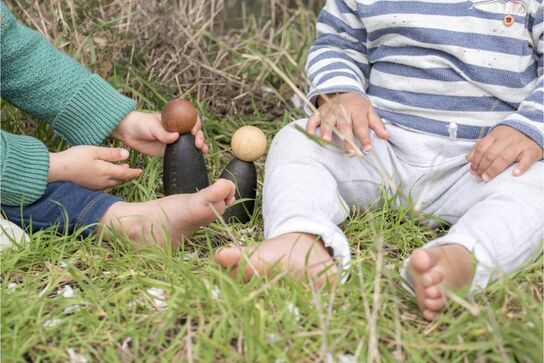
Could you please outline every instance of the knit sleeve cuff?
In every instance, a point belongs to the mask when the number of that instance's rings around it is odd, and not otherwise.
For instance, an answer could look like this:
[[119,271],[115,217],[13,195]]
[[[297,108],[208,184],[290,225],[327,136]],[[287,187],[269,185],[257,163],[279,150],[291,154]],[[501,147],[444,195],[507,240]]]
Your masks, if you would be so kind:
[[49,165],[49,153],[47,147],[41,142],[33,137],[10,134],[2,131],[1,136],[3,157],[2,155],[2,168],[0,178],[0,185],[1,203],[6,205],[17,206],[31,204],[40,198],[43,194],[47,186]]
[[498,126],[509,126],[517,130],[530,138],[538,144],[542,148],[544,148],[544,131],[536,127],[537,123],[532,124],[527,122],[523,122],[515,120],[508,120],[501,122],[494,126],[494,128]]
[[73,145],[79,145],[83,144],[92,145],[97,145],[103,142],[126,116],[130,112],[136,107],[135,101],[122,95],[109,84],[97,75],[93,75],[82,85],[76,93],[68,102],[53,122],[53,129]]
[[[320,95],[323,95],[337,93],[353,93],[358,94],[366,98],[368,98],[365,91],[362,87],[346,86],[336,86],[338,87],[316,88],[310,89],[307,95],[308,101],[317,108],[317,100]],[[304,110],[308,116],[312,116],[314,113],[309,105],[305,102]]]

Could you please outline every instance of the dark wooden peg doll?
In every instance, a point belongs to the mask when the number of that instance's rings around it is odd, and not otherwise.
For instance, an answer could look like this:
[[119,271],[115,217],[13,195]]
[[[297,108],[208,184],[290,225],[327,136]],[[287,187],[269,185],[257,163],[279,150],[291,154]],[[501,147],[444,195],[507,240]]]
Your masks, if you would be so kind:
[[202,152],[195,145],[195,140],[191,132],[198,119],[197,111],[189,101],[182,99],[175,99],[168,102],[162,111],[161,116],[163,125],[168,131],[181,133],[177,141],[166,146],[163,168],[163,179],[164,191],[166,195],[185,193],[194,193],[209,186],[209,179]]

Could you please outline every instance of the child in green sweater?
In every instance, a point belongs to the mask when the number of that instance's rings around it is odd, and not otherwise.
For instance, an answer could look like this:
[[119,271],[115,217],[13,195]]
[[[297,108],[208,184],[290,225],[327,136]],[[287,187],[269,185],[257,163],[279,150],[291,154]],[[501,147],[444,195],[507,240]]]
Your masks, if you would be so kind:
[[[128,203],[100,190],[113,187],[140,175],[142,171],[121,163],[128,158],[128,151],[120,148],[97,147],[106,137],[111,136],[140,152],[150,155],[162,155],[166,144],[176,141],[180,134],[166,131],[161,124],[160,114],[136,112],[134,101],[122,95],[97,75],[91,73],[74,60],[58,51],[36,32],[18,23],[2,1],[1,5],[1,80],[0,89],[2,98],[33,116],[48,122],[59,135],[75,146],[59,153],[49,153],[47,147],[36,138],[0,131],[0,189],[2,213],[12,222],[24,228],[31,227],[35,230],[58,225],[61,232],[85,226],[84,235],[105,228],[106,239],[112,230],[142,243],[155,242],[162,244],[170,237],[174,245],[183,236],[187,237],[216,218],[215,212],[210,206],[220,213],[234,201],[235,186],[227,180],[220,180],[211,186],[195,194],[181,194],[141,203]],[[199,121],[192,130],[196,147],[204,152],[208,151]]]

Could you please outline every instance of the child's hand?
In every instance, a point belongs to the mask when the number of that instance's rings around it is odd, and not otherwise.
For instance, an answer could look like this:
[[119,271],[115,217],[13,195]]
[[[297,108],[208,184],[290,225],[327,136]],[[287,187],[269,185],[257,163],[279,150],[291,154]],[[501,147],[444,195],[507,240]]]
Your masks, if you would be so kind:
[[[331,94],[326,98],[319,95],[318,102],[318,111],[309,120],[307,124],[307,131],[312,134],[315,134],[316,128],[320,126],[321,130],[321,136],[324,140],[331,141],[333,132],[332,125],[349,140],[353,143],[354,137],[354,133],[359,139],[364,151],[368,151],[372,149],[369,129],[374,130],[380,139],[386,139],[390,136],[381,119],[374,110],[368,99],[360,95],[351,93],[340,93],[336,94]],[[349,142],[343,141],[345,149],[351,154],[355,153]]]
[[64,151],[56,153],[50,153],[50,161],[48,178],[48,182],[63,181],[69,181],[92,190],[99,190],[116,186],[126,181],[140,176],[143,170],[129,168],[128,164],[114,164],[116,163],[128,159],[129,153],[126,149],[89,146],[75,146]]
[[[180,135],[176,132],[169,132],[162,126],[160,113],[146,113],[133,111],[122,121],[112,133],[112,136],[120,140],[129,146],[142,153],[153,156],[164,154],[165,145],[175,142]],[[204,153],[208,153],[208,146],[206,145],[204,135],[201,129],[201,122],[199,118],[191,132],[195,138],[195,146]]]
[[533,140],[515,129],[508,126],[498,126],[487,135],[475,144],[472,149],[466,157],[471,164],[471,173],[479,177],[486,182],[491,180],[502,172],[516,161],[518,164],[513,171],[513,176],[519,176],[525,173],[534,162],[543,158],[543,149]]

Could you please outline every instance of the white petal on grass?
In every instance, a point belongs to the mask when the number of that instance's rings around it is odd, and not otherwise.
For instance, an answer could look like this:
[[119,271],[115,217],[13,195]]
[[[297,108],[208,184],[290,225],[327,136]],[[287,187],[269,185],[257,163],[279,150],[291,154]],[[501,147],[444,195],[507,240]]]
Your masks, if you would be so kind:
[[77,305],[72,305],[65,308],[63,312],[65,315],[69,315],[75,313],[75,312],[79,312],[82,308],[82,306],[75,304]]
[[270,95],[268,94],[272,94],[274,93],[274,89],[270,87],[264,86],[262,88],[261,86],[261,91],[263,96]]
[[13,290],[17,288],[19,284],[18,284],[14,282],[10,282],[7,287],[9,290]]
[[338,363],[356,363],[355,357],[353,355],[349,354],[340,354],[338,357]]
[[304,103],[300,96],[297,94],[295,92],[291,98],[291,101],[293,105],[296,109],[303,109],[304,107]]
[[147,290],[148,294],[149,294],[154,297],[160,299],[165,299],[165,292],[163,289],[157,288],[152,287]]
[[102,271],[102,275],[104,276],[108,276],[112,274],[111,273],[110,271]]
[[280,335],[276,333],[267,333],[265,337],[265,341],[268,343],[272,343],[276,342],[280,340]]
[[197,258],[198,257],[198,253],[196,252],[186,252],[188,253],[184,253],[183,258],[186,261],[193,260]]
[[153,306],[158,310],[162,310],[167,309],[168,305],[165,301],[166,297],[165,296],[165,291],[162,289],[152,287],[154,288],[149,288],[147,291],[149,295],[153,296],[154,298],[152,301]]
[[44,328],[53,328],[59,325],[62,321],[61,319],[55,318],[54,319],[50,319],[45,321],[43,325]]
[[67,267],[67,263],[61,260],[60,262],[59,260],[59,266],[63,268],[66,268]]
[[131,300],[127,303],[127,307],[131,308],[137,305],[137,302],[135,300]]
[[300,317],[300,312],[299,310],[294,303],[290,302],[288,303],[287,304],[287,309],[290,314],[293,315],[296,321],[299,321]]
[[247,227],[249,228],[245,228],[240,230],[240,234],[253,234],[255,230],[255,227]]
[[219,300],[221,294],[220,289],[216,286],[212,286],[210,289],[210,293],[213,300]]
[[70,360],[71,363],[87,363],[88,361],[86,357],[80,354],[76,353],[74,349],[72,348],[67,348],[67,352],[69,356]]
[[74,296],[74,291],[71,287],[70,285],[65,285],[63,289],[62,290],[58,290],[57,295],[61,294],[66,298],[70,298]]

